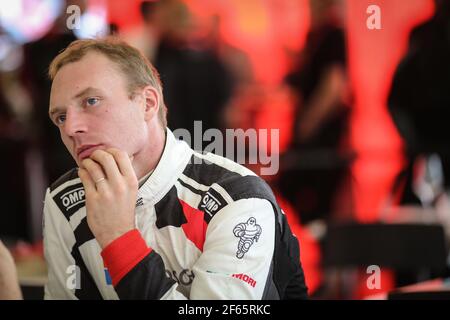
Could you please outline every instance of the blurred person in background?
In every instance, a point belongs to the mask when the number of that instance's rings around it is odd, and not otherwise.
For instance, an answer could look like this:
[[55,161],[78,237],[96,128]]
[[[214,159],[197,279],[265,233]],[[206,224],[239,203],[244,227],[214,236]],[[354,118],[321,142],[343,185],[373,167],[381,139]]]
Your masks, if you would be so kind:
[[226,65],[231,74],[234,88],[238,87],[238,88],[247,86],[252,84],[255,80],[254,72],[251,63],[249,56],[241,49],[228,43],[222,35],[223,17],[217,13],[212,15],[206,28],[207,30],[203,41],[206,42],[206,46],[212,49]]
[[247,53],[241,49],[228,43],[221,34],[223,22],[223,19],[220,14],[213,14],[210,18],[205,40],[212,49],[225,65],[230,73],[232,84],[232,92],[227,104],[221,111],[222,128],[240,128],[245,130],[249,128],[255,128],[258,115],[264,104],[268,100],[265,95],[271,94],[260,84],[256,81],[251,61]]
[[[406,162],[404,169],[399,175],[395,184],[393,192],[400,195],[400,204],[435,206],[437,199],[450,187],[450,128],[447,123],[450,116],[450,2],[445,0],[435,0],[435,14],[431,19],[414,28],[410,34],[408,50],[398,66],[393,79],[388,101],[388,108],[394,122],[404,142],[404,151]],[[420,177],[420,172],[426,174]]]
[[168,127],[174,130],[180,128],[187,129],[193,136],[194,130],[194,121],[202,121],[202,131],[212,128],[222,129],[223,125],[221,116],[224,108],[231,96],[233,85],[230,73],[225,65],[203,37],[203,33],[199,28],[196,18],[185,3],[179,0],[162,0],[158,1],[144,1],[141,5],[141,13],[148,32],[148,46],[146,51],[150,53],[149,57],[159,72],[164,86],[165,103],[169,106],[168,119]]
[[6,98],[3,93],[2,76],[0,72],[0,140],[13,137],[14,129],[15,125],[14,116],[10,108]]
[[0,71],[0,149],[3,155],[0,159],[0,174],[3,182],[0,188],[0,200],[3,204],[3,212],[0,216],[0,236],[4,237],[12,241],[21,239],[30,241],[30,233],[26,230],[30,227],[28,219],[30,210],[30,203],[27,197],[29,189],[27,183],[28,176],[26,170],[26,155],[29,145],[27,138],[25,125],[20,120],[11,103],[21,101],[20,97],[16,98],[17,91],[14,90],[15,74],[13,75],[16,71],[4,72]]
[[300,219],[303,224],[319,219],[327,219],[333,212],[333,206],[337,191],[349,171],[350,152],[346,142],[350,111],[350,93],[347,66],[347,54],[345,33],[343,27],[343,17],[342,2],[338,0],[326,0],[322,1],[310,1],[311,26],[304,49],[297,58],[295,70],[286,77],[286,82],[291,88],[297,101],[296,111],[292,135],[292,142],[290,148],[282,158],[279,184],[281,192],[293,205],[300,215]]
[[67,0],[61,7],[61,12],[48,33],[38,40],[25,44],[24,49],[24,62],[22,70],[22,77],[24,85],[28,92],[33,103],[32,129],[35,134],[32,136],[42,153],[46,178],[49,181],[53,181],[58,178],[61,174],[73,167],[74,163],[70,155],[60,143],[59,133],[48,119],[48,102],[50,94],[51,83],[48,78],[47,73],[48,66],[54,57],[69,44],[76,39],[74,32],[67,27],[67,20],[68,16],[66,12],[67,7],[71,5],[77,5],[82,13],[86,8],[86,0]]
[[[397,128],[404,142],[404,153],[406,161],[404,168],[399,174],[393,186],[392,193],[402,206],[414,206],[426,209],[425,213],[433,212],[433,216],[427,216],[442,224],[449,244],[450,239],[450,129],[448,122],[450,115],[450,2],[445,0],[435,0],[435,13],[429,20],[414,28],[410,33],[408,51],[398,66],[393,79],[388,99],[388,109]],[[450,264],[447,263],[447,268],[443,274],[432,274],[431,277],[444,276],[450,276]],[[413,276],[407,273],[401,275],[401,280],[412,282]]]
[[22,299],[22,295],[18,280],[17,273],[13,257],[9,251],[0,239],[0,300],[18,300]]

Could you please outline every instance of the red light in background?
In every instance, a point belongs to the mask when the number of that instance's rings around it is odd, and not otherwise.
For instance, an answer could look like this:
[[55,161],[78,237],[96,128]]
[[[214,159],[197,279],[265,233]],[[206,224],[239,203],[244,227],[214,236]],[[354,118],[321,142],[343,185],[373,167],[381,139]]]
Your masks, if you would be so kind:
[[[356,212],[358,218],[363,221],[371,221],[377,218],[380,207],[387,196],[396,175],[401,168],[403,159],[401,153],[402,143],[386,109],[386,100],[392,77],[396,67],[406,49],[408,36],[412,27],[431,16],[434,9],[432,0],[411,0],[407,2],[400,0],[348,0],[346,3],[350,74],[355,96],[355,102],[351,128],[351,143],[359,155],[352,169],[355,182],[353,186]],[[197,15],[207,17],[217,12],[223,19],[222,36],[228,43],[241,49],[249,55],[257,81],[267,86],[268,94],[279,84],[287,71],[289,64],[285,49],[298,50],[303,46],[309,25],[308,0],[293,1],[289,0],[231,0],[227,1],[201,0],[196,1],[188,0],[188,4]],[[262,106],[255,122],[258,128],[280,128],[281,145],[279,150],[284,150],[289,142],[290,129],[292,124],[292,105],[280,94],[276,94]],[[140,0],[127,1],[127,5],[118,0],[108,0],[109,21],[117,23],[122,30],[140,24],[139,7]],[[369,5],[378,5],[381,9],[382,30],[369,30],[365,24],[369,15],[366,11]]]
[[[379,210],[391,187],[392,183],[402,164],[402,157],[401,153],[402,143],[387,111],[386,102],[394,71],[402,56],[405,52],[409,33],[414,26],[430,17],[435,9],[431,0],[392,1],[380,0],[347,0],[348,34],[350,71],[355,97],[354,111],[351,128],[351,135],[352,145],[358,153],[358,158],[353,167],[353,175],[355,179],[354,192],[355,206],[357,217],[362,221],[371,221],[378,218]],[[366,25],[366,21],[369,16],[366,12],[368,5],[378,5],[381,10],[382,30],[369,30]]]

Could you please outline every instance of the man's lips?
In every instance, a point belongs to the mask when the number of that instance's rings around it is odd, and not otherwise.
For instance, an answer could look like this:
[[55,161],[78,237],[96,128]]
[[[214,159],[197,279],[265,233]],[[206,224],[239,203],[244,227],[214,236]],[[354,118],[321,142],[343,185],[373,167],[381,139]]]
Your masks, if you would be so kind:
[[80,160],[82,160],[90,156],[95,150],[100,149],[102,145],[100,144],[96,145],[85,145],[78,148],[77,149],[77,155]]

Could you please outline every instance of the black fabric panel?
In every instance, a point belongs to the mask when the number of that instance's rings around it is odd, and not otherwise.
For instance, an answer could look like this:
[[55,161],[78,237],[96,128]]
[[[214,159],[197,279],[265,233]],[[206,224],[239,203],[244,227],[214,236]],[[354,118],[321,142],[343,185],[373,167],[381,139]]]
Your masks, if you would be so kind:
[[74,232],[76,242],[73,248],[71,253],[75,260],[75,264],[79,267],[80,273],[80,288],[75,290],[75,295],[78,299],[83,300],[98,300],[103,299],[94,280],[86,266],[80,252],[79,247],[88,241],[94,239],[94,237],[89,227],[87,221],[86,216],[80,223]]
[[73,179],[78,178],[78,173],[77,168],[73,168],[64,174],[54,182],[52,183],[50,187],[50,191],[52,191],[64,183]]
[[277,210],[278,218],[281,218],[282,223],[276,223],[275,247],[274,254],[274,267],[273,278],[276,286],[277,286],[281,299],[293,300],[294,299],[307,299],[307,289],[305,281],[303,269],[300,262],[300,250],[297,238],[292,233],[285,216],[278,208]]
[[74,231],[75,238],[76,240],[76,244],[79,246],[83,245],[86,242],[91,240],[95,238],[87,223],[87,217],[84,217],[81,221],[80,223]]
[[219,184],[224,188],[234,201],[237,201],[242,199],[255,198],[266,199],[272,203],[276,203],[276,200],[271,189],[265,181],[261,178],[257,176],[247,176],[241,177],[236,178],[236,177],[225,179]]
[[129,272],[126,274],[116,286],[115,289],[120,299],[127,300],[131,299],[142,300],[153,300],[160,299],[176,282],[166,276],[165,267],[161,257],[154,251],[152,251]]
[[220,183],[220,181],[234,177],[235,178],[242,176],[237,173],[233,172],[227,169],[193,155],[189,163],[183,172],[183,174],[192,179],[198,183],[208,186],[210,186],[214,183]]
[[79,246],[75,244],[71,253],[75,260],[75,265],[79,268],[80,274],[79,273],[80,279],[80,288],[75,290],[75,295],[78,299],[83,300],[101,300],[103,299],[101,295],[93,278],[87,268],[82,258],[80,253]]
[[178,199],[177,191],[175,186],[173,186],[168,193],[164,196],[162,200],[158,202],[155,206],[156,216],[157,216],[156,225],[159,229],[163,228],[167,226],[171,226],[180,227],[182,224],[187,223],[185,216],[180,203]]

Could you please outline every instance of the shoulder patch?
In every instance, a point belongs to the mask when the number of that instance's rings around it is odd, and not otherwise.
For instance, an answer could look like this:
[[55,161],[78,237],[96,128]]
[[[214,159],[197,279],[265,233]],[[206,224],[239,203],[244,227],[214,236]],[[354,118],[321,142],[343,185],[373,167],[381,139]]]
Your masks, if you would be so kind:
[[53,195],[53,199],[58,207],[65,216],[68,221],[74,213],[85,205],[85,191],[82,183],[76,183],[78,184],[71,185],[65,188],[59,192],[55,195]]
[[206,213],[205,220],[209,223],[210,219],[219,211],[224,207],[228,204],[227,203],[223,197],[217,191],[212,188],[209,189],[209,190],[204,193],[199,204],[198,209]]

